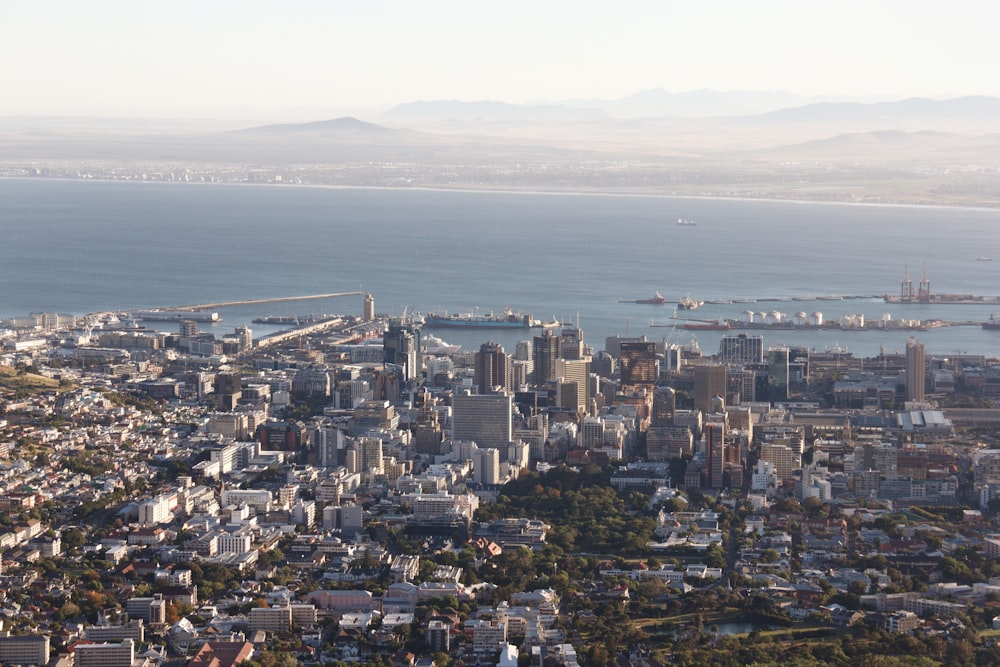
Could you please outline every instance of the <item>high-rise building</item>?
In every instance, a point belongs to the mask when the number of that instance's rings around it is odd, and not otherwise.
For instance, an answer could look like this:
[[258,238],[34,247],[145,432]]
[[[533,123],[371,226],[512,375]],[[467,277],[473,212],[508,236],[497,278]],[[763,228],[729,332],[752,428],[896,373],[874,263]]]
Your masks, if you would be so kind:
[[772,402],[788,401],[790,378],[789,363],[789,348],[770,348],[767,353],[768,367],[767,371],[768,391],[768,400]]
[[656,354],[656,344],[648,341],[623,341],[620,345],[620,374],[623,394],[631,394],[643,388],[650,389],[655,385],[657,377]]
[[763,338],[759,335],[749,335],[745,333],[741,333],[734,335],[728,334],[721,337],[718,357],[720,362],[726,364],[736,364],[759,363],[763,362],[764,356]]
[[726,367],[722,365],[702,365],[694,368],[694,408],[706,414],[711,412],[713,398],[720,396],[725,397],[727,388],[726,381]]
[[506,354],[503,347],[498,343],[491,341],[481,345],[475,356],[474,377],[473,382],[481,394],[492,393],[498,386],[501,390],[508,391],[513,388],[512,375],[512,361],[510,355]]
[[676,393],[674,389],[670,387],[657,387],[654,393],[651,420],[651,426],[673,426],[676,409]]
[[551,331],[546,330],[543,335],[534,337],[532,347],[532,358],[534,370],[534,385],[543,385],[557,378],[556,371],[556,360],[562,356],[562,337],[554,335]]
[[585,357],[585,349],[582,330],[575,326],[570,325],[562,328],[561,331],[562,345],[561,358],[569,360],[576,360]]
[[364,294],[362,320],[368,322],[375,320],[375,314],[374,299],[371,293]]
[[475,465],[476,476],[478,483],[486,485],[495,485],[500,483],[500,453],[498,449],[494,448],[478,449]]
[[793,479],[795,470],[801,466],[801,454],[786,444],[765,442],[760,445],[759,460],[770,463],[777,477],[779,485]]
[[473,441],[483,448],[496,448],[505,452],[512,438],[512,421],[513,407],[512,397],[509,393],[477,395],[466,393],[460,393],[452,397],[453,414],[452,419],[452,440]]
[[400,319],[393,319],[383,337],[383,351],[384,363],[402,367],[404,376],[403,380],[408,381],[417,378],[421,372],[420,362],[421,358],[420,333],[420,327]]
[[907,342],[906,347],[906,401],[923,401],[925,397],[925,346],[914,338],[910,338]]
[[724,422],[707,422],[704,427],[705,450],[707,463],[708,481],[708,487],[715,489],[721,488],[725,485],[723,478],[727,456],[725,440],[726,431]]
[[[556,359],[556,378],[559,384],[559,405],[565,408],[574,409],[578,412],[587,412],[590,401],[590,357],[572,360],[562,359]],[[572,392],[574,399],[568,399],[569,388],[562,386],[568,383],[576,384],[576,389]]]
[[235,408],[242,396],[242,389],[240,376],[234,374],[220,373],[215,376],[214,385],[214,391],[218,409],[225,411],[229,411]]

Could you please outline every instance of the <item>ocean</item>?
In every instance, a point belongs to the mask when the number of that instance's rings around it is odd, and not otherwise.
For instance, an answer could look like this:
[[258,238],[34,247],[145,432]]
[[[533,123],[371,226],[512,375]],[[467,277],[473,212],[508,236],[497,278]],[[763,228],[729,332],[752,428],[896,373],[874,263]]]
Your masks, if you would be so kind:
[[[709,304],[678,316],[703,319],[738,318],[741,311],[822,312],[827,320],[854,313],[898,319],[986,320],[999,306],[885,304],[881,298],[818,301],[815,297],[896,294],[906,266],[915,284],[926,273],[934,292],[1000,295],[1000,211],[965,208],[856,205],[601,194],[565,194],[57,180],[0,178],[0,319],[39,311],[77,313],[348,291],[372,292],[379,313],[501,311],[506,305],[544,320],[578,321],[588,343],[602,350],[606,336],[627,335],[687,344],[694,337],[706,355],[717,352],[720,331],[686,331],[668,326],[677,298],[740,302]],[[863,357],[901,349],[912,334],[937,355],[1000,353],[1000,333],[966,325],[920,332],[762,331],[766,345],[802,345],[819,350],[841,347]],[[360,313],[361,297],[226,308],[214,328],[220,334],[266,314]],[[445,330],[434,333],[470,349],[492,338],[509,350],[532,332]],[[661,306],[621,302],[650,296],[659,290],[669,301]],[[256,335],[275,329],[250,324]],[[696,225],[676,225],[678,217],[695,221]]]

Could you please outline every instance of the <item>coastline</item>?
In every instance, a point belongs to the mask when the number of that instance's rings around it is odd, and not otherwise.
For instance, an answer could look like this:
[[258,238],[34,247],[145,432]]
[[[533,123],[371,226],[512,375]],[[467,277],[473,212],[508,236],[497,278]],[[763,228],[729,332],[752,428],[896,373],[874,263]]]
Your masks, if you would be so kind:
[[208,182],[204,181],[180,181],[108,178],[76,178],[61,176],[0,175],[0,181],[19,181],[87,182],[175,186],[219,186],[340,190],[422,192],[517,195],[574,196],[622,198],[780,203],[810,205],[947,210],[963,210],[989,212],[1000,210],[1000,199],[991,205],[962,203],[934,203],[902,200],[897,202],[873,201],[852,201],[848,199],[818,199],[770,196],[750,197],[743,195],[700,194],[624,191],[596,187],[589,189],[559,189],[523,187],[503,187],[491,188],[464,186],[411,186],[349,185],[318,183],[253,183],[241,181]]

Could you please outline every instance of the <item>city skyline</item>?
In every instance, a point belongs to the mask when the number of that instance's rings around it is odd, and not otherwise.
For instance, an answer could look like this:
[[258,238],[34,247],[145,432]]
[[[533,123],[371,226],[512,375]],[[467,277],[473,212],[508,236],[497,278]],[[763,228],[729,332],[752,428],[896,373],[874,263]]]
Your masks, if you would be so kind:
[[806,97],[837,96],[886,99],[1000,94],[1000,86],[988,70],[1000,57],[1000,47],[990,35],[1000,9],[983,2],[965,2],[958,8],[941,3],[847,2],[829,6],[789,2],[696,4],[628,2],[613,9],[598,3],[504,3],[502,7],[456,2],[407,3],[390,0],[374,3],[301,3],[291,9],[266,3],[154,4],[107,2],[7,3],[1,11],[0,54],[8,64],[0,78],[6,92],[0,115],[301,119],[345,112],[368,116],[400,103],[422,100],[495,100],[515,104],[618,99],[646,90],[784,91]]

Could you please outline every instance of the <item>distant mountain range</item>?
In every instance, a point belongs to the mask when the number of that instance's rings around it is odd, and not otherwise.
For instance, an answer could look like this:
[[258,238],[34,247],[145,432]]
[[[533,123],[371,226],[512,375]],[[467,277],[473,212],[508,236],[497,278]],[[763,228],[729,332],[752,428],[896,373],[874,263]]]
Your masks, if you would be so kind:
[[253,125],[239,129],[195,131],[190,127],[159,122],[144,132],[138,120],[123,121],[117,129],[108,119],[0,119],[0,148],[5,160],[80,160],[85,159],[208,162],[246,164],[339,164],[372,162],[475,167],[521,161],[569,165],[589,161],[641,160],[659,164],[714,165],[726,171],[739,159],[759,164],[802,160],[882,162],[1000,164],[1000,98],[976,96],[939,100],[916,98],[890,102],[812,101],[785,93],[695,91],[676,94],[656,88],[613,101],[581,100],[552,104],[521,105],[490,101],[421,101],[399,105],[372,121],[347,116],[310,122]]

